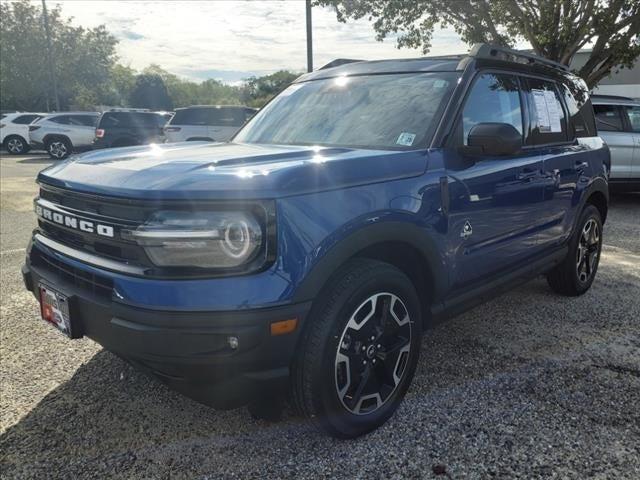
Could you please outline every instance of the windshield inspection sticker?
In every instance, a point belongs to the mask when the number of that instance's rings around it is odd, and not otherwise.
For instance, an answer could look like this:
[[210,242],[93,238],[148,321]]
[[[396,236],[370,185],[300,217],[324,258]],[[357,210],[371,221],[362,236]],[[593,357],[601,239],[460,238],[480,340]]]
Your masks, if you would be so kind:
[[397,144],[405,146],[411,146],[416,136],[414,133],[402,132],[399,136],[396,142]]

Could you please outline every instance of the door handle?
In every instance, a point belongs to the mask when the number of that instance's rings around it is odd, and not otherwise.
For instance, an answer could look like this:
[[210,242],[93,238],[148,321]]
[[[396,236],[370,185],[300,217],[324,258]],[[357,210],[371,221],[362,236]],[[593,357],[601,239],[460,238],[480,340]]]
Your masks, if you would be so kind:
[[516,176],[517,180],[529,180],[537,176],[538,175],[538,171],[536,170],[524,169]]
[[589,167],[589,163],[585,161],[576,161],[575,164],[575,170],[580,171],[582,171],[588,168]]

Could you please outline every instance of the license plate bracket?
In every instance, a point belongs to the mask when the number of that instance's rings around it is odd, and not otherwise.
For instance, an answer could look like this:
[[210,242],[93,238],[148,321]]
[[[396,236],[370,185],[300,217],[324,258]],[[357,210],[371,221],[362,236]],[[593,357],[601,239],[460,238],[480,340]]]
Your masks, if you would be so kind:
[[82,334],[74,314],[74,297],[62,293],[56,289],[44,283],[40,283],[38,287],[41,311],[41,318],[48,323],[56,328],[71,339],[81,338]]

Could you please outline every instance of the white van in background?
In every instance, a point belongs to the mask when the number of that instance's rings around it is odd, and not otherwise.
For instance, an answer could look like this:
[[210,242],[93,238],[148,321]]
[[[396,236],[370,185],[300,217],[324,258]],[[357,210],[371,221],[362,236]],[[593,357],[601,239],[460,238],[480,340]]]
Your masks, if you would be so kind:
[[176,109],[173,117],[164,128],[166,142],[199,141],[207,141],[222,142],[227,141],[256,113],[258,109],[242,106],[193,106],[189,107]]

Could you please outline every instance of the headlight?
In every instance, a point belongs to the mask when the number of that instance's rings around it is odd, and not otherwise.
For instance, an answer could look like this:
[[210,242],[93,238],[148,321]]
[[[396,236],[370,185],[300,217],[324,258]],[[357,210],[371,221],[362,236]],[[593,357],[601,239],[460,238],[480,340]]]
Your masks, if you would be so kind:
[[154,265],[162,267],[235,268],[254,260],[263,245],[263,229],[252,213],[240,211],[160,211],[153,214],[146,223],[136,229],[123,232],[124,238],[130,239],[142,246]]

